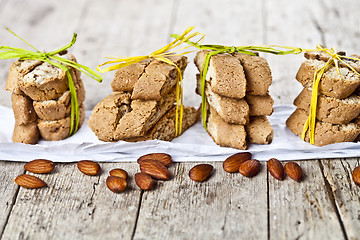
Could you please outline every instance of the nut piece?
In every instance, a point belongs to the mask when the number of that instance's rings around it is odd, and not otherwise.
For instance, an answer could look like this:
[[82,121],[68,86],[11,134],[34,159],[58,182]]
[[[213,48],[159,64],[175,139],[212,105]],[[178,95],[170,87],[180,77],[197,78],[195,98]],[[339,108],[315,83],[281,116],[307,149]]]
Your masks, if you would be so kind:
[[55,166],[53,162],[49,160],[43,159],[35,159],[25,164],[24,169],[30,172],[35,173],[43,174],[44,173],[49,173],[53,171]]
[[35,176],[25,174],[21,174],[23,175],[20,175],[14,179],[15,183],[23,187],[32,189],[41,188],[47,186],[47,184],[42,180]]
[[109,189],[114,192],[117,193],[121,192],[125,190],[127,186],[127,184],[126,180],[120,177],[113,176],[109,176],[106,180],[106,184]]
[[202,182],[209,178],[213,170],[213,166],[209,164],[201,164],[194,166],[189,172],[189,176],[191,180],[198,182]]
[[114,176],[123,178],[123,179],[127,180],[128,176],[127,172],[125,170],[118,168],[116,169],[112,169],[109,173],[110,176]]
[[244,176],[249,178],[254,176],[259,172],[260,168],[261,165],[259,161],[255,159],[251,159],[251,160],[246,161],[240,165],[239,172]]
[[240,152],[242,153],[237,153],[227,158],[223,163],[223,169],[227,172],[231,173],[238,172],[239,170],[240,165],[244,162],[251,159],[252,155],[251,153],[247,152]]
[[135,181],[138,187],[143,190],[148,190],[153,189],[155,185],[155,181],[152,179],[150,175],[146,174],[147,173],[140,172],[135,174]]
[[140,171],[147,174],[156,179],[163,180],[169,180],[171,177],[171,175],[169,171],[163,164],[158,161],[154,160],[142,160],[140,164]]
[[303,175],[301,167],[295,162],[289,162],[285,164],[285,171],[287,175],[291,178],[296,181],[300,181]]
[[85,174],[88,175],[92,176],[97,175],[99,174],[101,169],[100,170],[100,165],[96,162],[88,160],[82,160],[77,163],[77,166],[80,171]]
[[359,186],[360,186],[360,166],[357,166],[354,170],[352,175],[353,179],[353,180],[355,183],[356,184]]
[[169,167],[170,166],[172,162],[172,158],[169,154],[163,153],[150,153],[152,154],[148,154],[141,156],[142,157],[138,158],[137,163],[139,163],[139,164],[144,160],[154,160],[158,161],[167,167]]
[[269,172],[275,179],[279,180],[283,180],[285,175],[284,172],[284,168],[282,164],[279,160],[275,158],[272,158],[267,161],[267,167]]

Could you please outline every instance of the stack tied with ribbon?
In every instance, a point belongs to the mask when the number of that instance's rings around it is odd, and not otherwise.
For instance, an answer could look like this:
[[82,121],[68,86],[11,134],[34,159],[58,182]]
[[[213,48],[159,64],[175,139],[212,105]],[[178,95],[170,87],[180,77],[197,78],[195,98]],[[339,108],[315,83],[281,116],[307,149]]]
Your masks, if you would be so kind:
[[84,121],[85,116],[83,103],[85,98],[85,90],[80,76],[82,72],[101,82],[101,76],[91,69],[76,62],[75,57],[71,54],[67,54],[66,50],[72,46],[76,40],[76,33],[74,35],[71,43],[55,51],[46,53],[39,51],[14,33],[8,30],[35,50],[35,51],[4,46],[0,46],[0,59],[5,59],[20,58],[11,65],[6,84],[6,90],[12,93],[11,99],[15,118],[15,125],[13,135],[13,142],[32,144],[39,142],[40,135],[44,140],[61,140],[75,133]]
[[301,65],[296,76],[297,81],[301,83],[304,88],[294,101],[294,105],[298,108],[288,119],[286,123],[289,129],[304,140],[318,146],[341,142],[350,142],[359,140],[360,128],[360,120],[359,116],[360,112],[360,60],[358,56],[354,55],[347,57],[344,52],[337,52],[333,49],[327,49],[321,46],[318,46],[317,52],[306,52],[304,55],[307,60]]
[[[121,140],[133,142],[156,139],[170,141],[179,135],[195,123],[198,117],[197,109],[190,107],[184,107],[182,101],[182,76],[187,65],[187,58],[182,55],[186,54],[173,49],[187,40],[200,34],[189,34],[192,28],[186,30],[179,38],[162,48],[146,56],[116,58],[99,66],[98,71],[103,72],[117,70],[111,84],[113,93],[105,98],[96,105],[89,119],[88,124],[99,140],[106,141],[117,141]],[[104,69],[99,68],[108,63],[115,63],[117,64]]]
[[232,53],[220,53],[209,57],[206,74],[202,71],[206,57],[213,52],[208,50],[198,51],[194,62],[199,71],[203,74],[205,80],[202,84],[200,74],[197,75],[197,93],[201,96],[201,90],[204,86],[204,93],[206,97],[207,115],[205,126],[209,134],[218,145],[240,149],[247,149],[247,142],[259,144],[267,144],[271,143],[273,136],[273,130],[267,118],[273,111],[273,100],[269,93],[269,88],[272,82],[271,70],[266,60],[259,56],[255,51],[248,54],[236,52]]

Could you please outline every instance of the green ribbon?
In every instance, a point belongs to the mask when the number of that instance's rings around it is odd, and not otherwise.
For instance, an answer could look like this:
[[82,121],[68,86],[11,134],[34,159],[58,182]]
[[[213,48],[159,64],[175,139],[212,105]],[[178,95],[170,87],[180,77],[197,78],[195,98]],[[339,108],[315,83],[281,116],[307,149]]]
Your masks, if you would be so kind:
[[[187,40],[186,43],[195,47],[201,50],[210,50],[205,56],[205,60],[204,60],[200,74],[201,78],[201,86],[202,108],[202,122],[205,129],[207,129],[206,119],[207,117],[207,108],[206,104],[207,104],[205,92],[205,81],[211,57],[218,54],[225,53],[232,54],[236,52],[255,56],[258,55],[254,52],[261,52],[268,53],[276,55],[298,54],[304,51],[302,48],[294,47],[289,47],[273,45],[253,46],[232,46],[214,45],[200,44]],[[177,34],[171,34],[171,37],[177,38],[180,36]]]
[[[21,40],[29,46],[35,50],[35,51],[28,50],[24,49],[5,46],[0,46],[0,59],[8,59],[19,58],[19,60],[37,60],[41,61],[46,62],[65,71],[68,79],[69,84],[69,88],[71,95],[71,122],[69,136],[73,134],[78,130],[79,120],[79,108],[78,104],[76,91],[73,80],[68,67],[74,68],[80,71],[99,82],[102,82],[102,77],[95,71],[90,68],[73,61],[67,59],[56,55],[64,52],[72,46],[76,42],[77,34],[73,33],[73,37],[70,43],[54,51],[48,52],[42,52],[37,49],[22,38],[17,35],[8,28],[5,29]],[[74,125],[74,119],[76,124]]]

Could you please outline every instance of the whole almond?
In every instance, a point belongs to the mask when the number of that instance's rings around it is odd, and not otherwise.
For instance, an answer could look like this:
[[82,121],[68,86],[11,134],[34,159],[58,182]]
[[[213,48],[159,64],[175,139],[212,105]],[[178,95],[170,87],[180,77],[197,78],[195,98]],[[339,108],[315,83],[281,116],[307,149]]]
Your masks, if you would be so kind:
[[160,162],[167,167],[169,167],[170,166],[172,162],[172,158],[169,154],[163,153],[151,153],[142,156],[138,158],[137,163],[139,163],[139,164],[144,160],[155,160]]
[[213,170],[213,166],[209,164],[201,164],[194,166],[189,172],[189,176],[191,180],[198,182],[202,182],[209,178]]
[[251,159],[252,155],[251,153],[247,152],[243,152],[241,153],[237,153],[227,158],[223,163],[223,169],[227,172],[231,173],[238,172],[239,170],[240,165],[244,162]]
[[285,171],[287,175],[291,178],[296,181],[300,181],[303,175],[301,167],[295,162],[289,162],[285,164]]
[[80,171],[85,174],[88,175],[92,176],[97,175],[99,174],[101,169],[99,164],[96,162],[88,160],[82,160],[77,163],[77,166]]
[[125,190],[127,186],[127,184],[126,180],[120,177],[113,176],[109,176],[106,180],[106,184],[109,189],[114,192],[117,193],[121,192]]
[[163,164],[158,161],[154,160],[144,160],[140,162],[140,168],[141,172],[145,173],[156,179],[163,180],[169,180],[171,177],[171,175],[168,169]]
[[47,185],[44,181],[39,178],[35,176],[25,174],[21,174],[23,175],[20,175],[14,179],[15,183],[23,187],[32,189],[41,188],[47,186]]
[[116,169],[112,169],[109,173],[110,176],[115,176],[120,177],[126,180],[127,180],[128,176],[127,172],[125,170],[118,168]]
[[244,162],[240,165],[239,172],[244,176],[249,178],[254,176],[259,172],[260,168],[261,165],[259,161],[255,159],[251,159]]
[[49,173],[53,171],[55,166],[53,162],[49,160],[43,159],[35,159],[25,164],[24,169],[30,172],[35,173],[43,174],[44,173]]
[[267,167],[269,172],[275,179],[279,180],[283,180],[285,175],[284,172],[284,168],[282,164],[279,160],[275,158],[272,158],[267,161]]
[[143,190],[149,190],[154,188],[155,184],[155,182],[150,175],[146,174],[147,173],[139,172],[141,173],[136,173],[134,177],[135,177],[135,181],[138,187]]
[[354,170],[352,174],[353,180],[355,183],[356,184],[359,186],[360,186],[360,166],[357,166]]

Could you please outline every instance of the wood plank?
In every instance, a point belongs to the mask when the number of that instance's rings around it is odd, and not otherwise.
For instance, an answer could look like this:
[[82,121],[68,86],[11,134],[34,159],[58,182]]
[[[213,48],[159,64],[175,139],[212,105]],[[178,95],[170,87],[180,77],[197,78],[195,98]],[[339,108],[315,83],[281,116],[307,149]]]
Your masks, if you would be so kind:
[[0,161],[0,218],[0,239],[8,219],[8,217],[13,207],[19,188],[13,181],[16,177],[24,172],[23,163],[17,163],[19,162],[14,163],[10,162]]
[[174,176],[172,180],[165,182],[159,182],[155,190],[144,192],[141,204],[141,208],[135,233],[134,239],[239,239],[239,236],[244,239],[267,239],[267,207],[266,203],[267,199],[266,170],[262,169],[258,176],[249,179],[238,173],[233,174],[227,173],[222,169],[222,162],[212,162],[215,171],[209,180],[200,184],[189,179],[188,174],[189,170],[198,163],[181,163],[173,164],[170,169]]
[[115,236],[121,239],[130,239],[135,225],[138,206],[141,191],[131,190],[135,188],[135,184],[132,178],[130,179],[128,190],[119,194],[115,194],[108,189],[105,182],[109,170],[116,167],[125,168],[131,177],[139,169],[136,163],[108,163],[101,166],[103,170],[100,176],[88,176],[83,174],[77,169],[76,164],[57,164],[55,173],[47,175],[37,175],[48,183],[48,188],[42,189],[32,190],[21,188],[4,232],[3,239],[114,239]]
[[[79,41],[75,48],[76,55],[81,62],[86,65],[94,68],[101,63],[107,61],[106,56],[133,56],[146,55],[157,49],[161,48],[167,43],[168,39],[172,5],[172,1],[155,0],[145,1],[138,0],[130,1],[123,0],[121,1],[94,1],[89,4],[88,9],[84,15],[80,26],[78,30],[79,36]],[[115,72],[114,71],[103,74],[104,80],[101,85],[94,80],[88,78],[83,82],[87,91],[87,96],[85,103],[87,109],[92,109],[98,102],[111,93],[111,88],[110,84]]]
[[284,181],[278,181],[269,174],[269,203],[270,215],[269,217],[270,239],[345,239],[335,209],[327,191],[321,170],[317,161],[300,161],[298,162],[302,169],[305,177],[300,183],[295,182],[287,176]]
[[351,159],[341,159],[325,160],[321,160],[322,165],[324,174],[326,178],[332,191],[335,202],[345,229],[347,234],[348,239],[354,240],[359,239],[360,227],[360,187],[355,184],[352,179],[352,173],[355,167],[360,165],[360,158],[355,158]]

